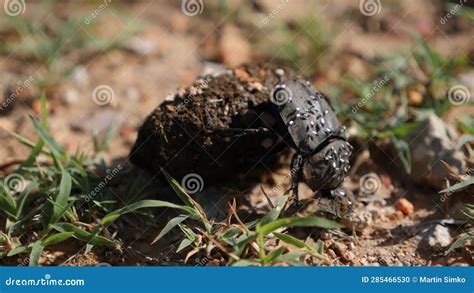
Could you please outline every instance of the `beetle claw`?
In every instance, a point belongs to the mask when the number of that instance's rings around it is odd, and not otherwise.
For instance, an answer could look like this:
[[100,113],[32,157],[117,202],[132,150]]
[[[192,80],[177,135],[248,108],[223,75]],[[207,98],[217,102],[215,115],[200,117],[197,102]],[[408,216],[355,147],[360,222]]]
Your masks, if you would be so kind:
[[284,216],[291,216],[295,214],[301,209],[303,205],[302,204],[299,200],[293,200],[291,204],[286,210],[284,214],[286,215]]
[[257,128],[216,128],[212,130],[207,131],[211,134],[213,133],[217,133],[223,136],[238,137],[245,135],[252,135],[269,132],[269,129],[264,127],[259,127]]

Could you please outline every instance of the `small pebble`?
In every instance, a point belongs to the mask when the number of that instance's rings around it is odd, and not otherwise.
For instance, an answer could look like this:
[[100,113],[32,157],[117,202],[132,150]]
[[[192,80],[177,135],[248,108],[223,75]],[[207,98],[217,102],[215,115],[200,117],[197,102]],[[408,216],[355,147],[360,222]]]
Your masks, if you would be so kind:
[[400,221],[404,219],[404,216],[403,212],[402,212],[398,210],[393,214],[393,218],[396,220]]
[[350,251],[348,251],[344,253],[341,257],[341,259],[345,262],[350,262],[354,260],[355,258],[355,254],[352,252]]
[[350,242],[348,246],[349,246],[349,250],[354,250],[355,246],[356,245],[352,242]]
[[430,227],[424,231],[423,230],[422,240],[427,244],[433,248],[436,249],[441,249],[449,246],[452,242],[452,238],[450,234],[449,228],[440,224],[437,224],[436,226]]
[[84,66],[77,66],[73,71],[71,75],[71,80],[75,86],[80,87],[84,87],[88,85],[89,81],[89,73],[86,67]]
[[461,266],[466,267],[470,265],[467,263],[456,262],[456,263],[451,264],[451,266]]
[[335,252],[333,251],[335,250],[329,249],[328,250],[328,255],[333,259],[337,258],[337,256]]
[[247,90],[251,92],[257,91],[261,91],[263,89],[263,85],[260,83],[255,81],[253,82],[249,82],[249,84],[247,86]]
[[275,70],[275,74],[277,74],[279,76],[283,76],[285,75],[285,71],[282,69],[280,68]]
[[243,69],[241,68],[238,68],[234,69],[234,72],[237,77],[243,80],[245,80],[249,79],[250,75]]
[[78,103],[80,99],[78,91],[74,89],[68,89],[65,93],[63,97],[63,102],[68,105],[73,105]]
[[125,91],[125,97],[131,102],[136,102],[138,101],[140,97],[140,93],[138,89],[135,87],[127,87]]
[[342,257],[346,251],[347,249],[347,248],[344,244],[340,242],[336,242],[332,247],[333,250],[335,251],[337,255]]
[[153,44],[150,40],[143,38],[137,37],[133,37],[125,44],[125,48],[134,53],[140,55],[147,55],[153,52],[156,48],[155,44]]
[[405,198],[399,198],[395,204],[396,209],[400,211],[405,215],[409,215],[413,214],[414,210],[414,205]]

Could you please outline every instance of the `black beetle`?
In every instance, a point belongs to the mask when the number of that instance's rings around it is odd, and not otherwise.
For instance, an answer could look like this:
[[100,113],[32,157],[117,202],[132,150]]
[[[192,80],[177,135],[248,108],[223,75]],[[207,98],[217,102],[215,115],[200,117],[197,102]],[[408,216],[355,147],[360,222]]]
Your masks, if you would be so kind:
[[343,199],[346,195],[344,190],[340,187],[350,168],[349,159],[352,152],[352,147],[347,140],[345,133],[345,128],[341,126],[334,111],[325,95],[314,88],[309,81],[297,78],[292,78],[278,83],[274,86],[271,96],[279,114],[288,131],[291,138],[290,142],[297,152],[293,157],[291,165],[292,182],[291,187],[294,205],[299,206],[298,191],[298,182],[303,181],[314,191],[320,191],[323,197],[335,199]]
[[200,86],[198,81],[182,94],[178,94],[160,104],[147,118],[139,130],[137,140],[130,154],[131,163],[155,173],[161,173],[161,167],[177,178],[183,178],[190,173],[197,173],[205,180],[206,184],[220,184],[229,180],[246,176],[261,163],[268,170],[278,167],[290,147],[297,151],[292,162],[292,185],[294,204],[298,207],[298,181],[304,181],[315,191],[321,191],[323,196],[318,199],[328,198],[329,206],[333,203],[345,210],[349,200],[339,186],[349,170],[349,159],[351,148],[337,119],[326,97],[312,86],[309,82],[294,76],[292,72],[270,66],[250,65],[212,77],[206,77],[206,86]]

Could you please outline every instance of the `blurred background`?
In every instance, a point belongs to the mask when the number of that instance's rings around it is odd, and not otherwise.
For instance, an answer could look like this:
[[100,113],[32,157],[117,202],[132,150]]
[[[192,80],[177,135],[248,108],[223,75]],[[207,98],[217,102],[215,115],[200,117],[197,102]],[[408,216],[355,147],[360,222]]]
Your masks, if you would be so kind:
[[[472,240],[460,250],[469,237],[469,228],[455,225],[466,222],[465,203],[472,203],[474,112],[472,97],[474,86],[474,12],[472,1],[401,1],[379,0],[342,1],[265,0],[243,1],[196,0],[168,1],[149,0],[135,1],[104,0],[100,1],[2,0],[0,15],[0,175],[5,178],[29,157],[28,166],[57,163],[51,153],[32,152],[39,133],[43,139],[53,137],[67,153],[100,154],[102,167],[128,163],[126,158],[136,139],[137,130],[147,115],[165,99],[189,86],[200,76],[238,67],[246,63],[275,64],[293,68],[329,96],[355,147],[352,170],[344,185],[362,204],[357,210],[357,232],[368,237],[360,243],[345,242],[344,251],[330,243],[332,264],[377,265],[473,265]],[[58,188],[61,172],[58,168],[45,175],[36,169],[21,173],[28,181],[35,176],[48,183],[43,189]],[[247,209],[260,215],[266,208],[266,200],[260,188],[248,192]],[[47,102],[48,135],[39,132],[28,116],[41,117],[43,92]],[[109,211],[108,202],[84,217],[93,223],[98,215]],[[68,254],[41,259],[42,263],[59,264],[68,259]],[[142,257],[132,261],[121,256],[114,261],[118,264],[144,264]],[[277,171],[272,182],[287,186],[289,182]],[[150,235],[138,235],[131,243],[150,243]],[[421,238],[413,239],[409,229],[397,229],[402,224],[417,230]],[[104,257],[99,253],[94,257],[85,258],[85,264],[100,262]],[[454,243],[458,243],[456,256],[442,254]],[[173,246],[173,264],[182,264],[182,255],[175,255]],[[27,229],[18,238],[18,243],[33,243],[24,239]],[[210,257],[206,262],[217,260],[215,264],[226,264],[222,259]],[[453,226],[440,225],[439,219],[448,219]],[[77,166],[90,161],[79,156]],[[147,247],[140,248],[147,253],[159,253]],[[79,178],[72,189],[83,187]],[[273,183],[265,181],[264,188],[271,189]],[[307,197],[313,193],[303,188]],[[127,236],[135,237],[136,229]],[[139,196],[130,191],[134,200]],[[428,221],[430,226],[418,226]]]
[[[44,90],[48,99],[52,134],[69,149],[92,147],[90,138],[93,131],[103,135],[112,126],[117,134],[110,142],[112,156],[124,156],[135,139],[135,131],[144,117],[166,97],[181,87],[190,85],[198,76],[212,71],[221,66],[231,66],[258,61],[284,64],[311,78],[316,86],[342,103],[355,102],[367,85],[389,73],[393,74],[399,86],[408,88],[411,105],[431,105],[424,100],[427,94],[417,84],[426,82],[433,73],[439,76],[467,73],[461,77],[472,83],[472,76],[466,68],[472,64],[474,50],[472,9],[468,7],[468,1],[462,8],[457,2],[431,1],[420,3],[416,1],[367,1],[359,5],[358,1],[187,1],[42,1],[3,1],[6,13],[2,14],[0,29],[0,88],[7,105],[0,111],[2,150],[0,163],[25,157],[29,150],[17,145],[7,131],[16,132],[28,136],[32,130],[24,114],[38,114],[40,93]],[[410,55],[418,53],[429,59],[431,48],[439,53],[439,64],[432,64],[430,59],[420,61]],[[6,101],[9,91],[16,94],[12,102]],[[436,94],[445,97],[446,84]],[[443,72],[434,73],[436,66],[442,67]],[[378,62],[381,57],[391,59],[386,62]],[[94,90],[99,99],[94,100]]]

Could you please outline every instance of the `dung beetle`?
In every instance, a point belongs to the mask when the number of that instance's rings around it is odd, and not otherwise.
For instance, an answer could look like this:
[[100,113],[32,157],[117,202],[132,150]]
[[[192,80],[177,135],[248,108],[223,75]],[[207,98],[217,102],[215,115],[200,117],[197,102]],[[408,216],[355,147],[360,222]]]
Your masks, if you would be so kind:
[[[176,178],[182,178],[194,172],[203,178],[207,186],[223,184],[233,180],[252,176],[282,166],[289,148],[296,149],[296,154],[292,160],[291,185],[295,207],[298,202],[298,181],[304,181],[315,191],[321,192],[324,197],[318,199],[343,209],[350,203],[343,190],[339,187],[349,168],[349,159],[351,148],[339,123],[326,97],[305,80],[295,76],[291,70],[268,65],[263,66],[257,64],[243,66],[212,77],[204,77],[185,90],[164,101],[148,115],[138,132],[137,140],[130,153],[130,159],[133,164],[160,176],[162,167]],[[252,180],[241,180],[246,184]],[[205,86],[199,81],[205,79]],[[262,164],[265,168],[259,169]]]
[[344,200],[346,196],[344,189],[340,187],[350,168],[349,158],[352,152],[352,147],[347,140],[345,133],[345,128],[341,126],[334,111],[325,95],[312,86],[309,81],[298,78],[294,78],[281,81],[274,86],[271,95],[271,99],[288,131],[290,138],[289,142],[296,151],[291,163],[291,173],[292,177],[291,186],[293,205],[299,207],[298,188],[298,182],[303,181],[314,191],[319,191],[323,197],[339,200]]

